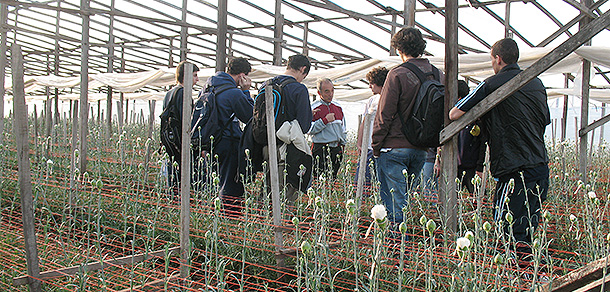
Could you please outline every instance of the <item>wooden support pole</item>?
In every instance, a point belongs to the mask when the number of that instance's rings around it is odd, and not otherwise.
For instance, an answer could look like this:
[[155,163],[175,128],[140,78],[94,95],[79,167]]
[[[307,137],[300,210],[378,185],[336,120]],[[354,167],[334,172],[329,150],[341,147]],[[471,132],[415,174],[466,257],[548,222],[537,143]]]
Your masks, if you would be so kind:
[[416,0],[405,0],[404,5],[404,16],[403,14],[404,20],[404,25],[407,26],[414,26],[415,24],[415,18]]
[[190,248],[190,205],[191,151],[190,147],[191,127],[192,97],[193,77],[192,79],[193,63],[185,63],[184,68],[185,75],[183,83],[184,88],[183,95],[182,135],[181,164],[180,168],[181,174],[180,186],[181,198],[180,231],[180,278],[185,279],[189,276]]
[[364,184],[366,179],[365,175],[368,165],[367,157],[368,152],[368,148],[371,143],[372,137],[372,127],[371,122],[374,118],[372,114],[366,113],[364,117],[364,123],[358,123],[363,127],[362,132],[362,143],[359,158],[358,178],[357,182],[356,203],[356,209],[359,215],[355,218],[360,218],[360,213],[362,196],[364,189]]
[[505,9],[505,17],[504,21],[505,27],[505,38],[512,38],[512,33],[510,23],[510,8],[511,0],[506,0]]
[[594,20],[584,28],[560,45],[519,74],[499,88],[476,105],[459,119],[453,122],[441,131],[440,138],[441,143],[444,143],[466,126],[486,113],[492,108],[552,66],[564,58],[575,50],[610,24],[610,11],[608,11]]
[[[50,94],[50,88],[47,86],[45,86],[46,103],[45,106],[45,138],[47,138],[51,136],[52,127],[53,123],[52,104],[52,102]],[[50,59],[48,54],[47,56],[47,67],[47,75],[50,75]],[[48,154],[47,152],[47,157],[49,157]]]
[[144,183],[148,183],[148,168],[150,160],[152,145],[153,145],[152,141],[155,141],[152,139],[153,129],[154,129],[155,113],[156,100],[152,100],[150,101],[149,102],[149,114],[148,135],[148,139],[152,140],[151,141],[146,143],[146,154],[145,158],[144,177]]
[[227,0],[218,0],[218,19],[217,24],[218,30],[217,39],[216,62],[216,71],[225,71],[227,59],[226,55],[227,49],[227,14],[228,16]]
[[[552,281],[536,290],[538,292],[558,292],[581,291],[601,291],[600,286],[610,280],[605,271],[607,268],[610,260],[610,256],[607,256],[596,260],[559,278]],[[579,289],[579,288],[587,287],[589,289]],[[594,283],[594,286],[586,286]]]
[[[126,265],[131,265],[157,257],[164,258],[178,251],[179,247],[174,247],[167,250],[162,250],[150,252],[116,258],[112,260],[91,262],[84,265],[78,265],[40,273],[40,279],[43,280],[51,279],[61,277],[74,275],[84,270],[88,272],[92,272],[111,267]],[[19,277],[13,278],[13,285],[17,286],[26,284],[26,276]]]
[[[267,87],[265,91],[266,105],[266,116],[267,130],[268,152],[269,160],[268,162],[270,179],[273,214],[273,225],[276,227],[274,240],[276,253],[279,253],[283,247],[283,235],[280,227],[282,226],[281,215],[282,217],[279,182],[278,158],[274,113],[274,99],[272,87],[272,84],[266,84]],[[283,257],[276,257],[276,262],[279,267],[284,267],[285,265]]]
[[283,23],[284,21],[283,16],[281,13],[281,6],[282,0],[275,0],[275,17],[274,38],[274,42],[273,65],[280,66],[282,62],[282,47]]
[[[603,123],[600,127],[600,134],[599,145],[601,145],[604,141],[604,125]],[[606,103],[602,103],[601,110],[601,116],[604,117],[605,117],[606,113]]]
[[7,31],[5,27],[7,23],[8,15],[8,8],[7,4],[2,3],[0,6],[0,68],[1,72],[0,73],[0,144],[3,144],[5,119],[4,116],[4,104],[5,88],[5,84],[7,61],[6,57],[7,49]]
[[[59,48],[60,28],[60,24],[61,16],[60,11],[58,8],[56,15],[55,31],[54,48],[54,74],[59,77],[59,70],[60,66],[59,61],[59,54],[60,46]],[[59,89],[54,87],[55,115],[55,123],[58,124],[60,119],[59,106]],[[57,7],[60,9],[62,1],[57,1]]]
[[[446,5],[445,28],[446,29],[445,58],[445,125],[450,123],[448,112],[458,100],[457,94],[458,88],[457,82],[458,78],[458,41],[457,37],[458,5],[457,0],[445,0]],[[458,203],[457,198],[457,189],[455,179],[457,172],[457,137],[454,137],[442,146],[442,172],[440,184],[441,188],[439,193],[439,197],[448,231],[452,232],[456,232],[458,227],[457,216]]]
[[[107,73],[114,73],[114,47],[115,43],[114,32],[114,16],[112,13],[109,17],[109,31],[108,52],[108,56]],[[112,101],[113,91],[112,87],[108,86],[108,90],[106,104],[106,110],[107,114],[106,119],[106,138],[108,142],[112,134]],[[115,10],[115,0],[111,0],[110,6],[110,10],[113,11]]]
[[187,4],[188,0],[183,0],[182,5],[182,22],[185,24],[181,26],[180,37],[180,61],[186,61],[187,57],[188,28],[186,24],[187,10]]
[[308,56],[309,54],[309,46],[308,42],[309,28],[309,24],[310,23],[306,22],[303,27],[303,55]]
[[[76,152],[78,140],[78,100],[74,100],[71,104],[72,108],[72,123],[71,144],[71,148],[72,156],[71,154],[70,177],[70,189],[73,190],[75,189],[75,170],[77,166],[77,159]],[[70,206],[73,202],[71,195],[70,194]],[[69,193],[72,194],[72,192]]]
[[[396,14],[392,14],[392,23],[390,36],[390,40],[395,35],[397,27],[396,26],[397,16]],[[392,47],[390,49],[390,56],[397,56],[397,53],[396,48]]]
[[19,184],[25,248],[28,276],[27,282],[28,282],[30,291],[42,291],[41,285],[39,264],[36,240],[34,210],[32,193],[32,189],[29,154],[29,140],[27,114],[27,110],[25,102],[24,81],[24,72],[22,55],[20,46],[13,44],[11,47],[11,63],[13,82],[14,129],[17,148],[19,175]]
[[[588,59],[583,59],[582,66],[581,103],[581,109],[580,126],[581,132],[588,126],[589,114],[590,79],[591,71],[591,63]],[[579,149],[579,166],[580,178],[585,184],[587,181],[587,176],[588,154],[587,156],[588,136],[586,132],[584,133],[579,133],[580,138]],[[581,29],[590,23],[590,18],[584,17],[579,24],[579,28]],[[591,0],[581,0],[581,3],[587,7],[591,6]],[[585,46],[590,45],[590,39],[584,43]]]
[[88,97],[88,85],[89,41],[89,30],[90,18],[88,9],[89,7],[89,0],[81,0],[82,22],[81,58],[81,71],[80,94],[80,118],[81,124],[79,129],[80,131],[80,145],[79,143],[80,151],[79,169],[82,174],[87,171],[87,157],[88,117],[88,112],[89,108]]

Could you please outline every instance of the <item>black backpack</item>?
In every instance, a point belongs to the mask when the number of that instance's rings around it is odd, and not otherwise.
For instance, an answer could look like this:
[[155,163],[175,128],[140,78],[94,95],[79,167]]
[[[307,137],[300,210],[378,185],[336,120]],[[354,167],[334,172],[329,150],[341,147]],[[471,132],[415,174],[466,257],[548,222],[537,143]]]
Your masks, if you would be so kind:
[[[225,91],[232,88],[237,88],[232,84],[226,84],[216,87],[210,85],[205,88],[205,90],[200,91],[198,99],[194,107],[191,124],[191,145],[196,154],[202,151],[209,151],[218,144],[222,137],[224,131],[234,118],[235,114],[234,112],[225,123],[221,126],[219,118],[218,107],[216,97]],[[213,144],[210,138],[211,136],[215,137],[214,138]]]
[[176,104],[176,96],[179,90],[182,89],[182,86],[176,86],[167,94],[171,97],[160,116],[161,123],[160,124],[160,140],[169,156],[173,157],[177,157],[181,155],[181,142],[182,122],[182,118]]
[[[440,146],[439,139],[439,135],[444,125],[444,86],[440,81],[440,75],[439,71],[436,67],[432,66],[432,71],[424,74],[416,65],[407,62],[400,65],[410,70],[417,76],[420,81],[421,85],[418,91],[414,105],[411,112],[407,117],[403,117],[399,112],[402,124],[402,131],[409,142],[415,146],[432,148]],[[428,76],[433,76],[433,79],[429,79]]]
[[[252,122],[252,132],[254,139],[254,141],[262,145],[267,145],[267,139],[266,102],[265,93],[268,86],[263,86],[255,98]],[[284,122],[291,120],[287,113],[285,106],[285,96],[283,90],[287,84],[298,82],[292,78],[286,78],[279,84],[276,79],[270,79],[264,83],[265,85],[270,84],[272,85],[274,102],[275,122],[275,129],[278,130]]]

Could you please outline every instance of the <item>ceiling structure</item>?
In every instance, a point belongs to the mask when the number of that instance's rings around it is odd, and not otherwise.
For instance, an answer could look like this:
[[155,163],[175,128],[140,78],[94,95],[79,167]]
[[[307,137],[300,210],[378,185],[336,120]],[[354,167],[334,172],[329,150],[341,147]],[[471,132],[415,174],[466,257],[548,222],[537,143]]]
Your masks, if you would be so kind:
[[[29,76],[49,75],[72,76],[81,74],[82,46],[88,45],[88,74],[111,72],[136,72],[174,66],[184,58],[202,67],[222,69],[230,56],[244,56],[254,64],[281,64],[292,54],[303,53],[311,57],[315,67],[330,68],[342,64],[394,55],[389,45],[392,34],[410,21],[409,7],[415,6],[415,25],[421,29],[428,42],[427,53],[435,56],[444,55],[444,0],[429,1],[417,0],[278,0],[274,1],[234,0],[205,1],[201,0],[114,0],[20,1],[0,0],[5,10],[2,21],[8,44],[17,43],[23,47],[25,74]],[[494,41],[510,35],[522,46],[556,46],[577,32],[579,21],[588,16],[597,17],[610,8],[607,0],[594,1],[588,8],[576,0],[459,0],[458,32],[459,54],[487,52]],[[223,40],[217,36],[226,35],[226,53],[223,58]],[[607,69],[597,68],[598,73],[605,73]],[[88,33],[88,42],[82,39]],[[85,15],[89,20],[85,27]]]

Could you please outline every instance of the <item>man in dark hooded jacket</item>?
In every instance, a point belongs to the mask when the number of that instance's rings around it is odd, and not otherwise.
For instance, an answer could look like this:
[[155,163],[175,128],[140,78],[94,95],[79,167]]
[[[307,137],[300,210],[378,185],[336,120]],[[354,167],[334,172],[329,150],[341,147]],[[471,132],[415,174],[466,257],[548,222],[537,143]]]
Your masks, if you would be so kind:
[[212,86],[218,88],[226,84],[233,85],[233,88],[220,92],[216,97],[216,102],[218,109],[218,125],[228,125],[219,138],[220,139],[212,150],[214,155],[218,155],[218,171],[220,194],[225,209],[229,214],[240,212],[244,190],[243,182],[236,180],[238,164],[239,141],[242,133],[240,126],[240,121],[246,123],[251,119],[253,112],[253,100],[250,95],[249,90],[251,86],[251,80],[248,75],[251,71],[251,65],[245,58],[239,57],[230,60],[227,66],[227,72],[218,72],[207,80],[207,86]]

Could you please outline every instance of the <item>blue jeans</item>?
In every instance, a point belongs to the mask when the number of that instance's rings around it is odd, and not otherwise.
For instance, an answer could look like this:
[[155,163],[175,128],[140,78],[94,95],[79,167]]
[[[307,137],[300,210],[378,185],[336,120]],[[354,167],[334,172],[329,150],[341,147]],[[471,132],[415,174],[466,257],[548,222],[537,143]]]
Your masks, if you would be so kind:
[[[422,150],[406,148],[396,148],[386,152],[381,152],[377,162],[377,171],[380,184],[380,190],[381,198],[388,212],[388,219],[394,223],[399,223],[403,221],[403,216],[402,209],[407,203],[407,193],[412,188],[416,188],[419,180],[421,170],[426,157],[426,151]],[[407,171],[408,177],[403,176],[403,170]]]

